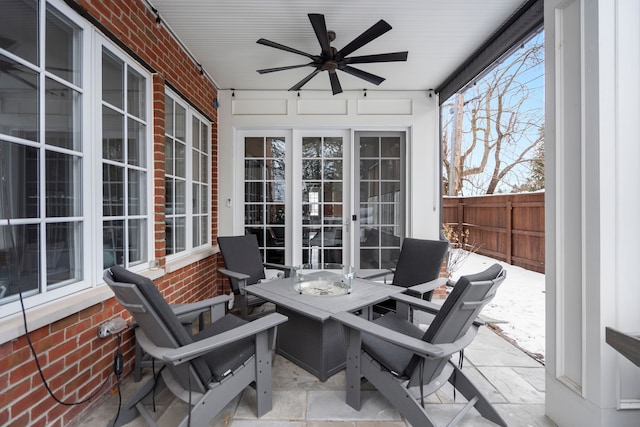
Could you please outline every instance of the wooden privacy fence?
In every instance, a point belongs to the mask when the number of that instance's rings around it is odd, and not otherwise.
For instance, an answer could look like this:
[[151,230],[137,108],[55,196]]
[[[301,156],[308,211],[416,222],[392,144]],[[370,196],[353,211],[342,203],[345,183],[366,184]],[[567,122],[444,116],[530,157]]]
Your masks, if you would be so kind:
[[467,243],[479,248],[478,253],[543,274],[545,269],[544,230],[544,192],[536,193],[493,195],[470,197],[443,197],[443,223],[452,227],[456,231],[469,232]]

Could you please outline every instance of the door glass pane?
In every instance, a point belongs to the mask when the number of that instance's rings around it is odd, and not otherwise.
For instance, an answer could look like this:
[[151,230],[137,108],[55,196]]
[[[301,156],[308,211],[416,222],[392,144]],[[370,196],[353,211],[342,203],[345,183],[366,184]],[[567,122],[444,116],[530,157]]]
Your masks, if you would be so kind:
[[359,138],[359,171],[357,175],[360,179],[359,190],[359,219],[360,269],[370,268],[374,269],[395,267],[404,230],[404,199],[402,181],[404,162],[402,155],[402,138],[394,136],[364,136]]
[[244,202],[244,214],[245,234],[256,234],[264,262],[285,263],[285,229],[286,208],[284,203],[286,198],[285,165],[284,159],[286,150],[284,137],[245,137],[244,142],[244,187],[245,191]]
[[302,137],[302,192],[300,196],[302,201],[302,239],[301,258],[303,263],[316,265],[331,263],[341,264],[343,260],[343,224],[344,220],[343,197],[343,139],[339,137]]
[[127,91],[128,113],[133,115],[138,118],[143,119],[145,115],[145,99],[146,95],[145,84],[145,79],[138,73],[129,67],[127,70]]

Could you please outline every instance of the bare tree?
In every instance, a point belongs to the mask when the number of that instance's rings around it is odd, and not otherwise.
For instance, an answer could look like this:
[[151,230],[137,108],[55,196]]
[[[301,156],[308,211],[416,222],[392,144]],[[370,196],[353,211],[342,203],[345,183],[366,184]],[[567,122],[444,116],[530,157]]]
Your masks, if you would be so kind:
[[454,95],[443,107],[443,152],[445,192],[450,195],[473,194],[491,194],[519,189],[530,177],[533,162],[545,159],[539,155],[544,142],[544,113],[541,101],[533,96],[542,90],[541,79],[543,71],[543,36],[539,35],[515,52],[467,91]]

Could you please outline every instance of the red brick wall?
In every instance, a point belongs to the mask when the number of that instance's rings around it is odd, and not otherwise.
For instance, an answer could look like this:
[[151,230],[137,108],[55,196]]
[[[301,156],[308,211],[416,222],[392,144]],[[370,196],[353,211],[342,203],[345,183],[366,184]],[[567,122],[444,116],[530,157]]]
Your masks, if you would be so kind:
[[[48,394],[42,383],[25,337],[0,345],[0,426],[71,426],[95,406],[102,397],[114,391],[115,380],[111,374],[117,342],[115,337],[101,339],[97,337],[97,326],[106,320],[119,316],[129,319],[128,315],[113,298],[42,328],[29,332],[44,374],[57,397],[64,401],[82,400],[96,391],[99,395],[89,403],[77,406],[58,405]],[[165,266],[164,203],[164,104],[165,83],[170,85],[212,120],[212,240],[217,234],[217,113],[213,106],[216,90],[211,81],[200,74],[200,69],[163,25],[157,25],[155,17],[142,0],[77,0],[76,4],[107,32],[107,36],[123,43],[154,72],[153,82],[153,159],[155,238],[155,257]],[[163,295],[172,303],[190,302],[213,296],[217,293],[217,256],[212,256],[173,273],[167,274],[156,282]],[[121,349],[125,357],[125,376],[132,371],[134,351],[132,330],[123,334]],[[100,385],[108,378],[107,384],[100,390]]]

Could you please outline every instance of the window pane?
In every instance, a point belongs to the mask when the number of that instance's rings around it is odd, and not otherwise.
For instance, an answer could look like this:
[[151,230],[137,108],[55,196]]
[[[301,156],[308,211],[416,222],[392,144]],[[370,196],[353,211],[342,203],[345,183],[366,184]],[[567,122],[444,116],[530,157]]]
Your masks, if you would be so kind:
[[38,74],[0,54],[0,70],[6,70],[0,73],[0,98],[2,102],[2,114],[0,114],[0,133],[35,141],[39,140],[39,119]]
[[46,79],[45,102],[45,110],[46,114],[45,123],[45,140],[46,144],[78,151],[82,150],[81,141],[81,131],[80,127],[81,123],[81,96],[78,92],[55,81],[50,79]]
[[166,251],[166,255],[171,255],[175,253],[174,242],[174,235],[175,231],[174,226],[174,218],[165,218],[165,231]]
[[[0,197],[0,218],[6,219],[7,213],[11,219],[24,218],[37,218],[39,214],[39,153],[37,149],[16,144],[0,140],[0,154],[3,160],[1,167],[6,168],[4,172],[6,180],[15,191],[9,191],[4,197]],[[6,200],[9,206],[3,206]]]
[[278,158],[284,158],[285,154],[285,141],[281,138],[267,138],[267,152],[265,157]]
[[124,108],[124,63],[119,59],[115,57],[105,49],[103,49],[102,62],[102,97],[103,101],[107,102],[118,108]]
[[342,160],[324,160],[324,168],[323,172],[325,180],[341,180],[343,176],[342,167],[343,169],[343,164]]
[[314,159],[312,160],[302,160],[302,180],[321,180],[321,160]]
[[186,151],[185,144],[180,142],[179,143],[176,139],[175,144],[175,175],[179,177],[186,178]]
[[175,138],[185,141],[186,139],[186,112],[185,108],[178,104],[175,104],[175,135],[174,133]]
[[192,150],[191,157],[192,155],[192,174],[191,178],[195,181],[199,181],[200,175],[200,169],[201,165],[200,161],[199,152],[195,150]]
[[186,182],[182,180],[176,180],[174,184],[175,186],[175,202],[174,206],[175,210],[175,214],[186,214]]
[[129,118],[127,122],[128,126],[128,137],[127,141],[128,159],[128,164],[145,167],[146,165],[146,126],[138,121]]
[[186,250],[186,222],[185,218],[181,217],[179,218],[175,218],[174,223],[174,241],[175,253],[180,252]]
[[129,265],[134,265],[147,259],[147,219],[133,219],[128,221],[129,225],[128,233],[129,239],[128,245],[129,249],[128,258]]
[[381,140],[382,157],[401,157],[401,142],[400,138],[396,137],[382,137]]
[[14,225],[9,228],[0,227],[0,230],[4,229],[5,235],[13,232],[13,237],[8,241],[11,245],[15,244],[15,246],[8,246],[17,258],[17,262],[9,272],[8,289],[9,293],[17,293],[17,289],[13,286],[19,285],[23,293],[29,294],[29,291],[39,291],[41,288],[41,265],[40,256],[41,252],[40,233],[40,226],[35,224],[25,225]]
[[376,158],[380,156],[379,139],[376,137],[360,137],[360,157],[372,157]]
[[202,185],[201,188],[201,194],[202,192],[201,201],[202,201],[200,213],[203,214],[208,214],[208,210],[209,196],[208,198],[209,190],[209,186],[207,185]]
[[103,154],[103,158],[124,163],[123,137],[124,133],[124,116],[121,114],[107,107],[103,107],[102,122]]
[[209,152],[208,147],[209,149],[209,139],[210,139],[208,131],[208,127],[205,123],[201,123],[201,139],[200,137],[201,145],[201,151],[203,151],[203,153],[208,154]]
[[196,117],[192,117],[192,148],[195,150],[201,150],[201,147],[200,122]]
[[47,11],[46,24],[46,70],[74,84],[79,85],[81,80],[80,56],[81,36],[81,32],[79,28],[60,15],[60,13],[49,7]]
[[200,228],[201,232],[201,237],[199,243],[201,245],[206,244],[209,240],[209,223],[208,216],[201,216],[200,219],[201,224]]
[[78,281],[82,279],[82,275],[81,271],[83,250],[81,241],[82,231],[81,223],[64,223],[48,224],[46,232],[47,246],[46,254],[47,270],[47,285],[54,285],[63,282],[66,284]]
[[341,137],[336,137],[332,138],[328,137],[324,139],[323,153],[324,157],[333,158],[342,158],[342,147],[343,145]]
[[166,177],[165,180],[165,212],[167,216],[175,214],[173,205],[174,201],[174,179]]
[[165,96],[165,133],[169,135],[174,135],[174,122],[173,118],[174,102],[169,96]]
[[129,67],[127,71],[127,102],[128,106],[127,109],[128,113],[142,119],[145,115],[145,100],[146,96],[145,83],[145,79],[138,73]]
[[173,175],[174,165],[173,141],[170,137],[169,137],[165,137],[165,174]]
[[38,43],[39,33],[37,4],[37,0],[2,0],[2,11],[0,14],[0,47],[34,64],[38,64]]
[[45,171],[46,177],[45,181],[46,191],[46,217],[72,217],[82,215],[82,201],[81,196],[82,192],[81,175],[81,159],[77,157],[51,151],[46,151],[46,158]]
[[124,221],[118,220],[120,221],[105,221],[103,231],[103,267],[107,268],[115,264],[124,265]]
[[146,173],[138,170],[128,170],[128,215],[142,215],[146,214]]
[[256,157],[260,158],[264,157],[264,142],[263,138],[255,137],[251,138],[245,138],[245,157],[249,158],[252,157]]
[[113,165],[105,164],[103,166],[103,216],[120,216],[124,215],[124,168]]
[[321,157],[321,138],[317,137],[303,137],[302,157],[309,157],[314,158]]
[[201,195],[200,191],[199,186],[198,184],[192,184],[192,212],[195,213],[199,213],[200,211],[201,199],[200,200]]

